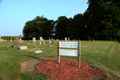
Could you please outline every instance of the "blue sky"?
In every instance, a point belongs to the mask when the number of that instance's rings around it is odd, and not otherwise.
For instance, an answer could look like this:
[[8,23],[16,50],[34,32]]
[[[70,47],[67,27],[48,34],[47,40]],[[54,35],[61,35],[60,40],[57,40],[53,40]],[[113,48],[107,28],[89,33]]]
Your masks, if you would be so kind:
[[61,16],[66,16],[68,18],[72,17],[73,19],[73,16],[79,13],[84,13],[87,8],[88,8],[88,3],[87,5],[88,0],[0,0],[0,35],[3,36],[16,36],[23,35],[22,32],[24,26],[26,22],[33,19],[37,16],[43,16],[48,19],[57,20],[58,17]]

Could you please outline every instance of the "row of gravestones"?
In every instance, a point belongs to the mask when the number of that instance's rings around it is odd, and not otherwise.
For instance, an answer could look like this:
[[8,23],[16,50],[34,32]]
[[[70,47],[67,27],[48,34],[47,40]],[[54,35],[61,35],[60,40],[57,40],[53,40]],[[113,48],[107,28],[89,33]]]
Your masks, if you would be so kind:
[[[40,37],[40,41],[42,41],[44,45],[44,40],[43,37]],[[36,42],[36,38],[34,36],[32,42]],[[52,39],[52,43],[55,43],[55,39]],[[49,39],[49,43],[51,43],[50,37]],[[58,40],[58,39],[57,38],[57,40]]]
[[[34,36],[33,38],[33,42],[36,42],[36,38]],[[40,37],[40,41],[44,40],[42,39],[44,38]]]
[[[70,41],[70,37],[68,37],[68,41],[66,36],[65,38],[65,42]],[[33,42],[36,42],[36,39],[37,38],[33,37]],[[40,36],[40,41],[44,41],[45,40],[41,37]],[[49,39],[49,43],[52,43],[50,41],[50,37]],[[53,41],[54,44],[55,39],[52,39]],[[57,40],[58,40],[58,39],[57,38]]]
[[[40,46],[41,44],[45,44],[44,39],[42,39],[42,43],[40,42],[39,41]],[[52,43],[55,43],[55,39],[52,39]],[[49,44],[51,44],[51,41],[49,37]],[[35,39],[32,41],[35,42]],[[37,43],[33,43],[31,44],[35,44]],[[26,43],[29,44],[31,43]]]
[[0,42],[4,41],[8,41],[7,40],[1,39],[1,34],[0,37]]
[[70,41],[70,37],[68,37],[68,41],[66,36],[65,38],[65,42]]

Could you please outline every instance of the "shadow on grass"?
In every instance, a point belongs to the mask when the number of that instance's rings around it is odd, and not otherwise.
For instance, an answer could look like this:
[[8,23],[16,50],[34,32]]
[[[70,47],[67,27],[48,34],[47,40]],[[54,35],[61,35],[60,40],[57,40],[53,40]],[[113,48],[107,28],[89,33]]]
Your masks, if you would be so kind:
[[46,61],[46,59],[42,59],[37,57],[28,55],[23,55],[29,57],[33,59],[36,59],[42,61]]

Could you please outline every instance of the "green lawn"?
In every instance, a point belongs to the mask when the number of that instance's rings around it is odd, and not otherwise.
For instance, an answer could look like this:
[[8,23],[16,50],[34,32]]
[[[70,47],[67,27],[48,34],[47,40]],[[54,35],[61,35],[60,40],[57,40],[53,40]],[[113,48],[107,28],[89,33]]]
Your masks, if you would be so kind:
[[[53,44],[55,46],[53,47],[49,47],[49,44],[39,45],[27,45],[28,49],[26,50],[19,50],[19,48],[16,48],[10,47],[15,43],[13,42],[5,41],[7,42],[0,42],[0,80],[33,80],[42,79],[40,80],[45,80],[48,78],[45,76],[41,76],[41,74],[27,73],[20,74],[20,63],[28,60],[43,57],[57,57],[57,43]],[[112,41],[93,41],[95,42],[89,41],[81,41],[81,60],[85,62],[87,62],[93,66],[97,68],[102,70],[105,73],[110,76],[115,76],[120,77],[120,58],[120,43]],[[41,50],[44,52],[40,54],[33,54],[33,50],[34,51],[36,50]],[[20,43],[20,46],[24,46],[28,43],[30,43],[30,41],[24,41],[24,43]],[[71,58],[77,59],[77,57],[68,57]],[[38,48],[33,48],[36,46]],[[49,41],[44,41],[47,42]],[[61,57],[63,57],[62,55]]]

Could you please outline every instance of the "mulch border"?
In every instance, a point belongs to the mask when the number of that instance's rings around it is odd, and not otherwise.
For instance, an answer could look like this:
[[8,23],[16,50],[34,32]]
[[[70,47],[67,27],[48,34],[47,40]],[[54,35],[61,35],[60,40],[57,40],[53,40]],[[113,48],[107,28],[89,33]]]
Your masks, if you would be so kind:
[[[23,73],[31,72],[35,71],[35,68],[40,62],[54,59],[57,59],[57,57],[51,57],[53,58],[47,57],[39,57],[41,58],[33,59],[29,60],[21,63],[21,67],[20,72]],[[120,80],[119,78],[115,79],[117,78],[112,79],[114,78],[109,77],[105,74],[104,73],[100,75],[102,79],[101,80]],[[83,63],[87,65],[100,71],[102,72],[104,72],[99,69],[92,66],[86,62],[80,61]],[[59,59],[66,59],[73,60],[77,61],[77,59],[73,59],[66,57],[62,58]],[[98,77],[95,77],[91,80],[100,80],[98,79],[96,78]]]

